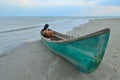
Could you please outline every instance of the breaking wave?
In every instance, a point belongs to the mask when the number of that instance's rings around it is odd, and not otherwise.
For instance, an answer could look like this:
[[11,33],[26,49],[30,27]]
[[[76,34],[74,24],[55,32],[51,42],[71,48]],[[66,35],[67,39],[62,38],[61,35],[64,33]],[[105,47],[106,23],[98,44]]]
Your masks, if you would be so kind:
[[4,31],[0,31],[1,34],[4,33],[14,32],[19,31],[27,30],[40,27],[42,26],[32,26],[34,27],[29,27],[16,29],[8,30]]

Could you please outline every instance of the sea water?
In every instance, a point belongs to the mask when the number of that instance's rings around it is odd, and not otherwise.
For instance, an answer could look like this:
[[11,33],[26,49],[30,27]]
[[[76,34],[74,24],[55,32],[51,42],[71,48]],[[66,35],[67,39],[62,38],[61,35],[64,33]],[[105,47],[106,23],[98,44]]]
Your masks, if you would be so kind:
[[95,19],[95,18],[79,17],[0,17],[0,53],[7,50],[15,47],[25,42],[29,41],[33,41],[40,40],[40,31],[44,26],[45,24],[49,24],[49,28],[60,32],[63,33],[67,33],[65,32],[70,31],[75,27],[77,27],[81,25],[82,24],[86,23],[91,19]]

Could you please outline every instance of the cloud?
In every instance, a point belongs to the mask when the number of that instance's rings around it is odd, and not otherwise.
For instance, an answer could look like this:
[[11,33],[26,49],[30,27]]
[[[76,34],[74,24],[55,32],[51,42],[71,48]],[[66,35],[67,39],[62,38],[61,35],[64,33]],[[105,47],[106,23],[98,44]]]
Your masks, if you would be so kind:
[[[15,13],[19,15],[23,14],[24,15],[26,14],[27,15],[31,14],[36,15],[36,14],[41,16],[44,15],[50,16],[53,15],[59,16],[59,15],[63,16],[70,15],[68,16],[72,15],[79,16],[85,15],[88,16],[92,15],[93,16],[106,15],[115,13],[119,14],[120,12],[120,7],[118,5],[120,4],[119,1],[120,0],[115,1],[117,0],[108,0],[110,1],[106,0],[0,0],[0,6],[1,10],[0,10],[2,13],[0,14],[12,13],[9,15],[13,15],[13,12],[15,16]],[[57,11],[57,15],[56,13]]]
[[101,0],[100,4],[99,2],[100,5],[109,6],[120,6],[120,0]]
[[19,7],[53,7],[62,6],[60,7],[69,6],[91,6],[96,5],[99,1],[100,0],[95,1],[91,0],[87,1],[89,0],[1,0],[0,3],[3,5],[12,6],[16,7],[14,6]]
[[117,13],[117,12],[120,13],[120,7],[116,6],[101,6],[97,7],[90,11],[92,12],[89,14],[94,15],[107,15]]

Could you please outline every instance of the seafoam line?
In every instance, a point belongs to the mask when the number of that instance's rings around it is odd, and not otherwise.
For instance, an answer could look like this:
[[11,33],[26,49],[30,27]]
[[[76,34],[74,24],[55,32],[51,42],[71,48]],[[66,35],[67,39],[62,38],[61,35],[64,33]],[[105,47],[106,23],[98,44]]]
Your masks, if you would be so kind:
[[25,30],[36,28],[40,27],[42,26],[36,26],[32,27],[22,28],[9,30],[4,31],[0,31],[0,34],[12,32]]

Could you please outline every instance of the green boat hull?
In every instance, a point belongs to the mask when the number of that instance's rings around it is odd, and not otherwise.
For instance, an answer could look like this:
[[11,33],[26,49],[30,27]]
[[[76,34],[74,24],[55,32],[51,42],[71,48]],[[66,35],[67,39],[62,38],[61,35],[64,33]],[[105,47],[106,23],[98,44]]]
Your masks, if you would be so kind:
[[97,69],[101,62],[105,52],[109,38],[110,32],[109,30],[108,30],[104,32],[99,34],[94,35],[84,38],[77,39],[72,41],[60,42],[60,43],[49,41],[44,38],[42,38],[43,43],[53,52],[61,56],[70,62],[77,67],[80,71],[88,73],[95,71]]

